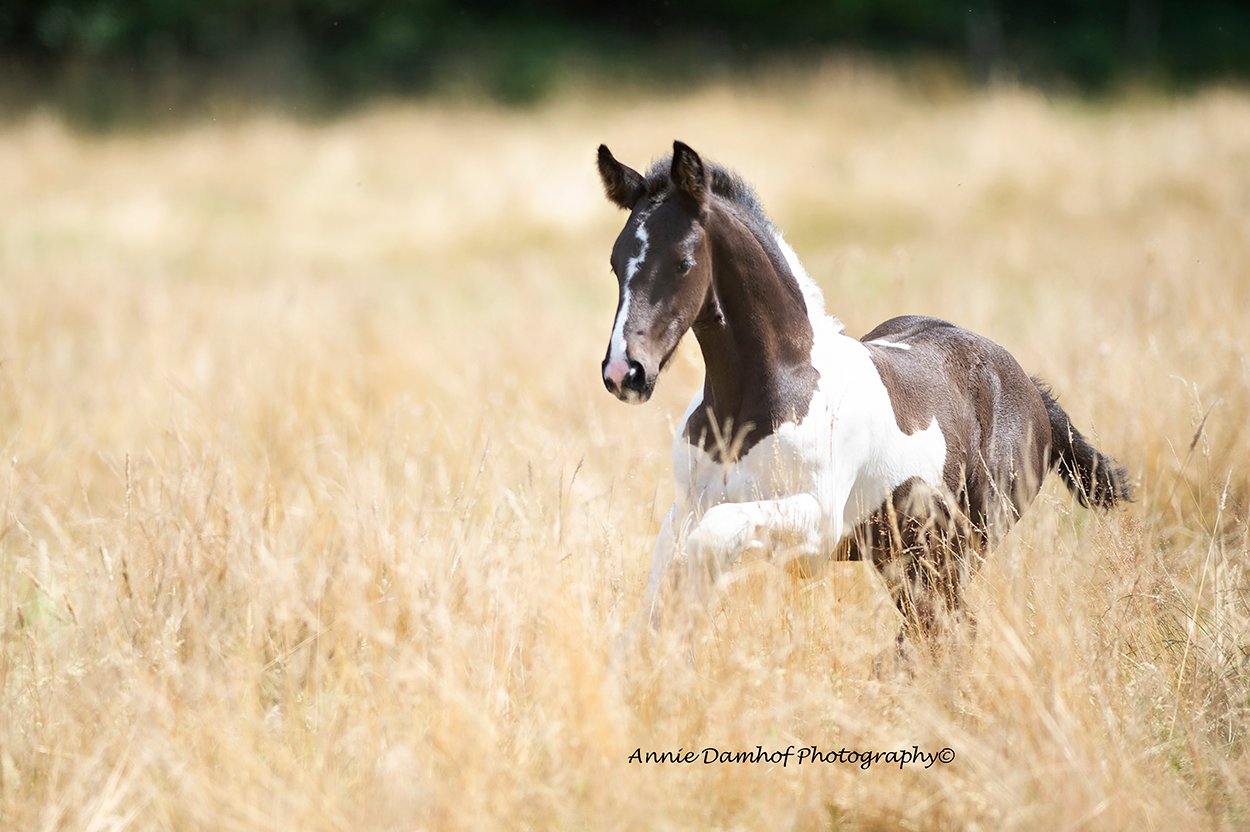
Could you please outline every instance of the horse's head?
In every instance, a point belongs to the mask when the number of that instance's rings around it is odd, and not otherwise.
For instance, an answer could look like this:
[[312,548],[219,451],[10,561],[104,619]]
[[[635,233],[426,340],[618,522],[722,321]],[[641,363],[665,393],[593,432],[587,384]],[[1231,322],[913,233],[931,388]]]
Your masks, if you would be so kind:
[[705,230],[710,200],[710,177],[698,154],[681,142],[675,142],[667,180],[653,178],[650,184],[643,175],[616,160],[605,145],[598,148],[598,166],[609,201],[631,212],[613,247],[610,263],[619,283],[619,299],[610,343],[601,369],[606,388],[624,402],[643,403],[650,397],[658,376],[682,338],[702,312],[714,314],[716,301],[712,289],[710,248]]

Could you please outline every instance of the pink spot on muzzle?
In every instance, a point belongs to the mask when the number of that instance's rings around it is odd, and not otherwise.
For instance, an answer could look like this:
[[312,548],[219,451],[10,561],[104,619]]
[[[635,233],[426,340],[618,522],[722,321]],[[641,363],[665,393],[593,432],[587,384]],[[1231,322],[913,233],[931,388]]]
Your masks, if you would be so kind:
[[625,358],[614,358],[607,362],[603,369],[603,376],[605,383],[614,389],[620,389],[624,379],[629,371],[629,363]]

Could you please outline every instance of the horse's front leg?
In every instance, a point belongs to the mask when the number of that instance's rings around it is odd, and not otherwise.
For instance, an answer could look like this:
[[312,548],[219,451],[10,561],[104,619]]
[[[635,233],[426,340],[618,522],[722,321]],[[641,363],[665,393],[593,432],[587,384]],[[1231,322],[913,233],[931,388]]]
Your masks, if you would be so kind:
[[675,504],[670,509],[663,522],[654,546],[652,561],[645,599],[645,610],[653,626],[658,625],[659,603],[659,595],[662,587],[671,570],[677,547],[676,535],[673,527],[679,507]]
[[749,502],[719,504],[709,509],[686,539],[687,565],[692,578],[701,581],[715,581],[722,572],[748,553],[759,552],[778,565],[783,565],[797,558],[814,558],[822,554],[824,540],[838,540],[841,529],[828,527],[840,524],[840,512],[823,512],[821,504],[814,495],[805,493],[778,499]]

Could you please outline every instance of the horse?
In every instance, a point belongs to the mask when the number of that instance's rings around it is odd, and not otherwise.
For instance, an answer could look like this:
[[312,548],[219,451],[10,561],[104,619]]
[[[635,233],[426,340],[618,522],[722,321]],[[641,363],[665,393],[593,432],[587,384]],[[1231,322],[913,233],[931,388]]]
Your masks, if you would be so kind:
[[602,368],[602,382],[621,402],[646,403],[684,334],[693,330],[704,360],[705,378],[682,418],[671,447],[676,496],[657,537],[645,598],[655,625],[663,589],[690,579],[708,585],[749,552],[781,564],[816,564],[833,557],[871,561],[882,573],[905,622],[899,636],[932,634],[945,612],[958,614],[971,565],[1008,530],[1039,491],[1043,477],[1053,468],[1082,505],[1106,510],[1132,498],[1126,470],[1087,441],[1043,382],[1027,374],[1006,350],[991,340],[934,317],[908,316],[889,319],[857,340],[825,308],[823,295],[763,209],[754,191],[738,175],[675,140],[671,154],[656,160],[645,175],[617,161],[606,146],[599,145],[597,165],[607,199],[629,214],[609,257],[619,290],[614,323]]

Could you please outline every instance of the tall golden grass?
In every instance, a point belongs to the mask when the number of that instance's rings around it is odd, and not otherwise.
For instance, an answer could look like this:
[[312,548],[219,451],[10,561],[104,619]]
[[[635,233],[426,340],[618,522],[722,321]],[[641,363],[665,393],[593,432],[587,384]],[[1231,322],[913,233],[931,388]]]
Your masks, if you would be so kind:
[[[504,111],[468,104],[389,104],[321,125],[273,114],[112,136],[79,136],[48,116],[0,129],[0,827],[18,829],[1239,829],[1250,823],[1250,463],[1250,95],[1215,88],[1185,99],[1133,96],[1096,104],[1016,90],[919,89],[878,73],[844,67],[659,96],[622,90],[571,92],[534,110]],[[997,340],[1053,384],[1076,423],[1133,471],[1139,502],[1105,516],[1083,511],[1054,480],[974,580],[969,600],[978,625],[896,675],[872,667],[894,635],[888,598],[851,564],[805,584],[767,567],[744,567],[691,633],[659,632],[647,650],[630,646],[654,537],[671,495],[669,437],[701,371],[689,343],[647,407],[626,408],[603,391],[598,372],[616,301],[607,253],[624,217],[603,201],[592,158],[600,140],[638,167],[676,137],[748,178],[853,335],[902,312],[942,315]],[[949,764],[637,764],[633,752],[789,748],[953,751]]]

